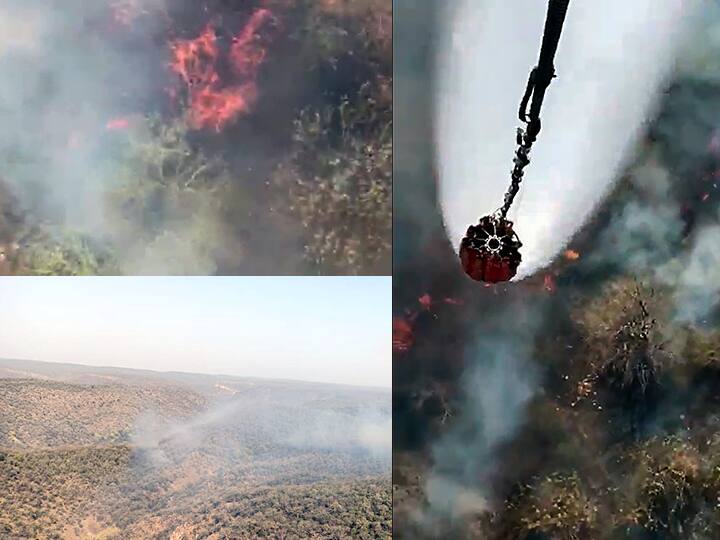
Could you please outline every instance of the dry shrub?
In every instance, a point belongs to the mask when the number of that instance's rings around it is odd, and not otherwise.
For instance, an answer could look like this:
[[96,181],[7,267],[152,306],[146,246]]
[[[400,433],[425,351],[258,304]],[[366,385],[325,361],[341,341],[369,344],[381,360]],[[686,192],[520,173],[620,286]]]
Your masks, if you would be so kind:
[[649,530],[675,534],[681,534],[685,526],[694,518],[702,503],[705,471],[701,456],[696,447],[687,441],[672,436],[659,440],[655,439],[645,444],[638,450],[631,454],[633,463],[631,484],[635,487],[630,491],[633,495],[630,519]]
[[360,21],[363,33],[367,34],[369,40],[376,44],[379,50],[387,54],[391,54],[392,40],[392,0],[320,0],[318,3],[321,10],[328,14],[345,18],[352,18]]
[[367,83],[353,102],[345,99],[336,107],[328,106],[320,110],[306,109],[300,113],[295,126],[295,151],[293,159],[279,168],[274,175],[274,183],[287,193],[287,204],[283,204],[300,222],[305,233],[305,255],[319,273],[359,274],[387,272],[390,268],[392,219],[392,157],[391,110],[376,101],[378,86]]
[[661,370],[669,363],[670,355],[665,351],[662,339],[662,331],[655,316],[658,312],[662,314],[665,307],[663,300],[654,290],[631,279],[623,278],[609,284],[597,298],[573,311],[572,317],[584,337],[583,375],[578,383],[578,395],[582,397],[593,394],[599,384],[621,395],[637,394],[641,396],[658,384]]
[[561,540],[578,540],[591,537],[598,524],[597,519],[598,510],[595,502],[587,495],[581,482],[576,474],[562,474],[556,473],[548,476],[531,486],[526,486],[519,495],[507,503],[507,511],[517,538],[526,538],[533,535],[538,535],[542,538],[551,538]]

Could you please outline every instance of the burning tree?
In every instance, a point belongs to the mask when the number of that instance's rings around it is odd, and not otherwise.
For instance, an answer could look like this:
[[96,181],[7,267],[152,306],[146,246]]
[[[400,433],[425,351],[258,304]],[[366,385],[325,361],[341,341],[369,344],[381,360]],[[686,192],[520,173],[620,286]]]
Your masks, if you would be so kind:
[[171,44],[172,56],[170,67],[180,78],[185,86],[183,93],[188,125],[194,129],[212,129],[218,132],[240,115],[247,114],[255,103],[258,95],[257,82],[258,72],[265,59],[267,43],[279,27],[279,21],[269,9],[260,8],[253,11],[239,32],[232,37],[232,43],[226,54],[222,55],[215,29],[211,23],[207,25],[197,38],[185,40],[177,40]]

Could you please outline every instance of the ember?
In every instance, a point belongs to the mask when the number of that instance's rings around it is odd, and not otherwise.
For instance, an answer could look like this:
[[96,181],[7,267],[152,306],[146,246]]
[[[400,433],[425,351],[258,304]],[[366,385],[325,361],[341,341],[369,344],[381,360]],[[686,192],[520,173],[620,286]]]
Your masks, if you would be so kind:
[[432,299],[430,295],[426,293],[425,295],[421,296],[418,300],[421,305],[424,309],[429,310],[431,307],[432,303]]
[[413,331],[411,326],[404,318],[393,318],[392,329],[393,333],[392,342],[393,351],[398,352],[407,352],[413,344]]
[[564,255],[567,260],[576,260],[580,258],[580,253],[574,250],[570,249],[569,249],[565,251]]

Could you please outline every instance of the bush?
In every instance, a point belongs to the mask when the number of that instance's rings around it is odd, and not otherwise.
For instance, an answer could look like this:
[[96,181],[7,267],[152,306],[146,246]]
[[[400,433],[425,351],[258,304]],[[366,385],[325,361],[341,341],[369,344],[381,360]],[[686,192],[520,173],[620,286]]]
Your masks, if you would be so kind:
[[305,254],[318,273],[348,273],[352,274],[379,273],[390,265],[392,218],[391,192],[392,186],[392,110],[377,100],[378,87],[367,83],[354,101],[344,98],[337,107],[327,106],[320,110],[308,109],[302,110],[295,123],[295,148],[293,158],[276,171],[273,182],[287,190],[289,211],[302,223],[305,241]]

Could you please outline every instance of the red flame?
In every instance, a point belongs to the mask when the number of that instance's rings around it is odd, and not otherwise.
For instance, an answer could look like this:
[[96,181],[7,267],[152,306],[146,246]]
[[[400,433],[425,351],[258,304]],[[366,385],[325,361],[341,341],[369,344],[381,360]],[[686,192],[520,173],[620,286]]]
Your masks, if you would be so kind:
[[580,258],[580,253],[574,250],[570,249],[569,249],[564,252],[565,259],[569,260],[576,260]]
[[[432,297],[429,293],[425,293],[425,294],[419,297],[418,301],[422,308],[429,311],[432,307],[435,302]],[[463,300],[455,298],[449,297],[442,298],[442,303],[449,305],[453,305],[460,306],[464,304]]]
[[106,130],[118,130],[127,129],[129,126],[129,120],[126,118],[117,118],[109,120],[106,124]]
[[179,40],[171,45],[174,56],[171,67],[184,81],[189,86],[208,86],[217,82],[217,77],[214,65],[218,57],[218,52],[215,35],[211,26],[209,24],[198,38],[191,40]]
[[237,74],[250,78],[254,80],[257,75],[258,70],[265,58],[266,52],[262,46],[260,32],[261,28],[273,21],[273,14],[267,9],[257,9],[253,14],[246,25],[237,36],[233,38],[233,44],[230,51],[230,57],[232,65]]
[[552,275],[548,274],[544,276],[543,285],[545,290],[550,293],[554,293],[556,289],[556,286],[555,281]]
[[400,352],[407,352],[413,344],[413,329],[409,322],[402,318],[397,317],[393,318],[392,327],[392,343],[393,351]]
[[266,56],[260,31],[275,20],[270,10],[262,8],[255,11],[240,32],[233,39],[233,43],[228,54],[228,61],[235,75],[232,84],[226,84],[221,79],[217,69],[221,59],[216,36],[212,26],[208,24],[199,37],[192,40],[179,40],[171,44],[173,58],[170,66],[171,70],[178,74],[187,87],[188,101],[188,123],[195,129],[210,128],[220,131],[224,126],[242,114],[247,114],[257,99],[258,94],[256,80],[259,68]]
[[[424,310],[430,311],[434,302],[430,293],[425,293],[417,299],[422,309],[412,308],[405,310],[405,317],[393,317],[393,351],[403,353],[407,352],[412,346],[414,342],[414,323]],[[464,305],[464,300],[450,297],[443,297],[442,302],[447,305],[461,306]],[[438,317],[433,314],[434,318]]]

